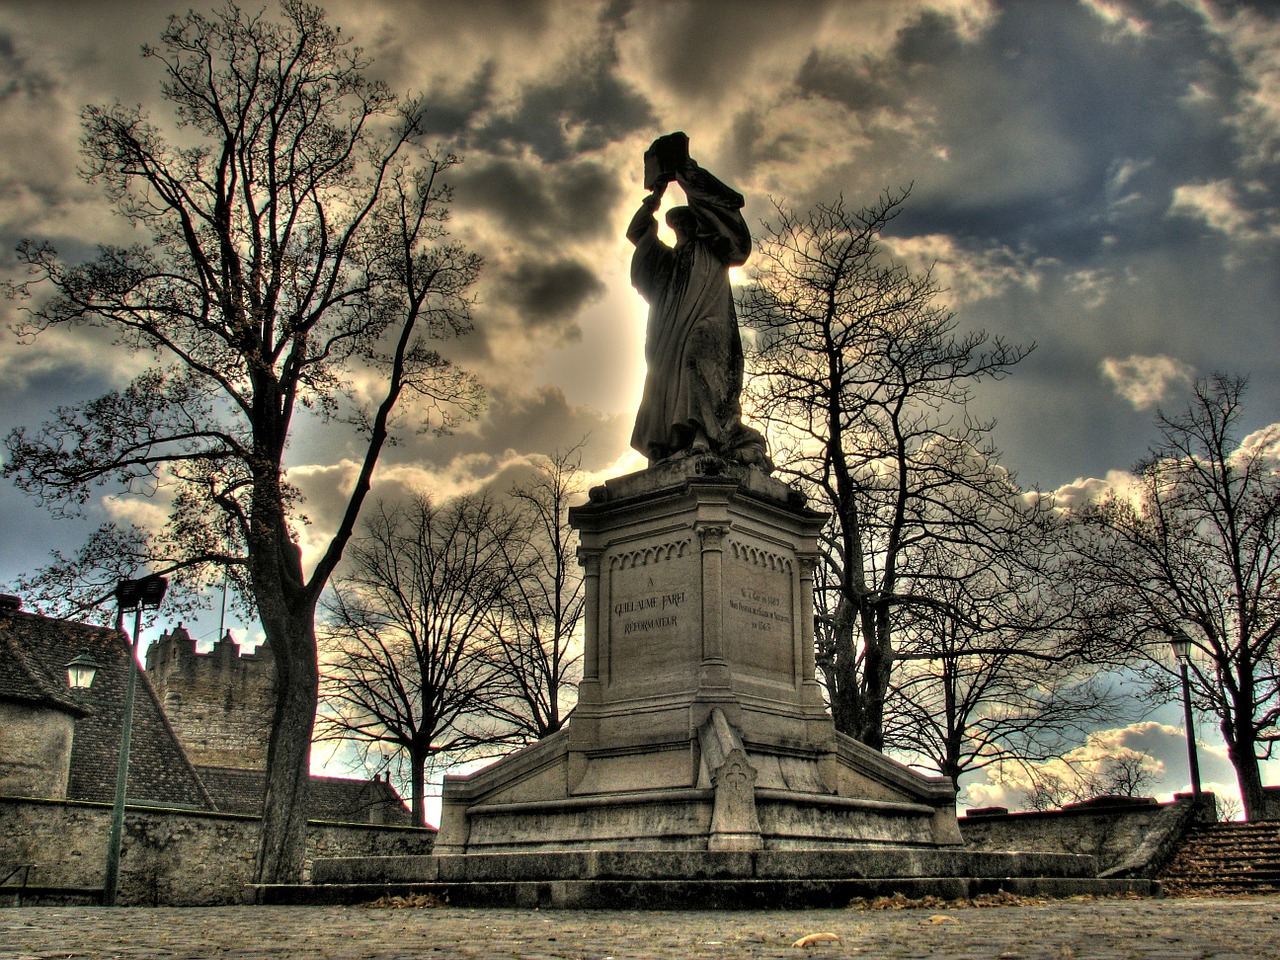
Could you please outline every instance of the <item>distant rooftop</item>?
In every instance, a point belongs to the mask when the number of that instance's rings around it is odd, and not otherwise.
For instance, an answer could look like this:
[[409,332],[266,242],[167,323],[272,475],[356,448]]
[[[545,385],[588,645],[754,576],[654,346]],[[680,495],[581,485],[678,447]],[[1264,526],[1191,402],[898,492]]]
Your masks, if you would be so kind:
[[[310,790],[309,818],[315,820],[413,826],[412,814],[391,784],[379,779],[363,780],[312,775]],[[207,766],[198,766],[197,771],[220,810],[227,812],[256,814],[261,806],[264,789],[264,773],[260,771]]]
[[[130,655],[129,641],[122,632],[0,607],[0,699],[53,705],[83,712],[76,724],[71,756],[67,799],[110,802],[114,795]],[[140,670],[136,689],[127,795],[130,800],[212,809],[213,802],[186,757],[160,707],[145,673]],[[85,652],[100,665],[91,689],[70,691],[64,665]]]

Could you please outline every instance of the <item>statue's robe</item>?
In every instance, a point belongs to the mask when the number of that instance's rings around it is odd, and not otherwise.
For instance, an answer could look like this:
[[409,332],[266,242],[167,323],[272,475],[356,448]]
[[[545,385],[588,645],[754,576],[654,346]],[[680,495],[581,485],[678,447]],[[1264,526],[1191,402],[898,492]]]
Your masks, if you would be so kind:
[[743,356],[728,270],[745,262],[751,250],[750,233],[741,212],[743,197],[691,162],[676,176],[697,221],[697,235],[673,248],[659,240],[657,222],[650,211],[641,207],[626,232],[635,247],[631,268],[632,283],[650,305],[646,337],[647,375],[631,441],[633,447],[654,462],[688,449],[701,426],[716,454],[737,459],[740,448],[757,445],[763,457],[763,437],[741,424],[740,396],[743,382]]

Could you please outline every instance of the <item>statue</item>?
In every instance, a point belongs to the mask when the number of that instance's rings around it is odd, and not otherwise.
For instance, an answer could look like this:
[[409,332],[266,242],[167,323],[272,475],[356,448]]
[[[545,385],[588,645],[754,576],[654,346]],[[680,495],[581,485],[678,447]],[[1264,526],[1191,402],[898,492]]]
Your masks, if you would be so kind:
[[[631,267],[632,283],[650,305],[645,344],[647,376],[631,442],[652,463],[696,454],[710,454],[771,470],[763,434],[741,423],[740,397],[743,380],[743,353],[727,270],[745,262],[751,251],[750,232],[741,214],[744,198],[702,168],[688,156],[688,138],[680,132],[658,138],[645,155],[645,184],[649,191],[628,227],[627,236],[635,246]],[[689,205],[670,209],[666,220],[677,236],[672,249],[659,239],[656,213],[667,185],[674,179],[684,191]]]

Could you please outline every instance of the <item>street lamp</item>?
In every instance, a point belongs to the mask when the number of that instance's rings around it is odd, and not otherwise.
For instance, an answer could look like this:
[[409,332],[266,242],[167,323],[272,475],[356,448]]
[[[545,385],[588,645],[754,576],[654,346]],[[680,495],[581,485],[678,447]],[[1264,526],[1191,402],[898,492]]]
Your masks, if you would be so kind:
[[66,664],[69,685],[71,689],[80,690],[90,689],[100,665],[86,653],[82,653]]
[[135,613],[134,628],[130,648],[129,668],[122,725],[120,749],[107,856],[102,903],[106,906],[115,906],[117,896],[120,852],[122,841],[131,732],[138,665],[138,649],[142,610],[158,608],[167,590],[167,579],[159,575],[152,575],[138,580],[125,580],[118,583],[115,594],[120,614],[131,611]]
[[1182,689],[1190,773],[1194,800],[1198,804],[1201,799],[1201,788],[1197,749],[1195,740],[1188,671],[1193,640],[1184,632],[1180,630],[1169,641],[1179,665]]

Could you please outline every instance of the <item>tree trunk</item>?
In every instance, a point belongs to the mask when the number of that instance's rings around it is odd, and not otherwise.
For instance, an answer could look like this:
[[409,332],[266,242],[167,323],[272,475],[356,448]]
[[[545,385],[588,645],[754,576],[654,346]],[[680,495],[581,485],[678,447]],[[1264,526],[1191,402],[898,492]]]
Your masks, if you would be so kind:
[[863,704],[860,728],[854,737],[865,745],[882,752],[884,744],[884,703],[888,692],[893,662],[889,619],[886,610],[876,607],[865,613],[863,676]]
[[1247,716],[1242,717],[1237,710],[1235,724],[1223,722],[1222,729],[1228,748],[1229,759],[1236,773],[1246,820],[1252,821],[1264,815],[1266,802],[1256,752],[1251,719]]
[[304,862],[309,804],[311,743],[318,696],[318,673],[314,630],[310,617],[290,618],[286,629],[266,629],[276,665],[276,701],[268,752],[259,846],[255,868],[255,880],[259,883],[296,883],[301,881]]
[[959,778],[964,772],[956,758],[949,756],[943,761],[941,773],[947,777],[952,784],[953,788],[958,793],[960,789],[959,784]]
[[961,757],[964,741],[965,722],[960,716],[956,694],[958,667],[957,657],[947,657],[942,662],[942,674],[944,701],[944,720],[946,732],[943,743],[945,754],[942,765],[942,773],[949,778],[955,790],[959,791],[959,779],[963,772]]
[[278,473],[268,473],[255,483],[253,524],[250,533],[256,549],[250,551],[254,593],[259,617],[275,661],[275,700],[267,760],[259,845],[255,866],[255,883],[300,883],[304,864],[309,803],[311,743],[318,700],[318,647],[314,630],[315,596],[305,585],[299,548],[290,540]]
[[[892,649],[878,637],[879,623],[874,612],[864,614],[856,612],[854,604],[844,598],[837,610],[834,627],[835,653],[831,672],[837,683],[828,686],[833,720],[837,730],[876,750],[883,750],[883,735],[884,699],[887,694],[892,663]],[[858,650],[853,639],[860,635],[863,641],[863,660],[858,664]]]
[[856,738],[861,726],[861,709],[858,677],[856,648],[853,640],[856,618],[848,601],[841,599],[832,625],[834,650],[827,673],[830,704],[834,724],[837,731]]
[[425,805],[424,801],[425,785],[424,781],[425,771],[425,756],[414,750],[411,754],[411,806],[413,825],[422,827],[425,823]]

